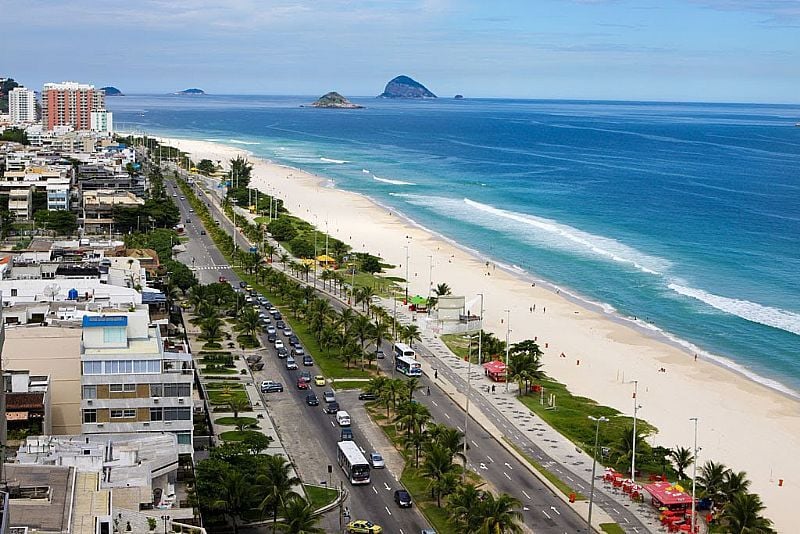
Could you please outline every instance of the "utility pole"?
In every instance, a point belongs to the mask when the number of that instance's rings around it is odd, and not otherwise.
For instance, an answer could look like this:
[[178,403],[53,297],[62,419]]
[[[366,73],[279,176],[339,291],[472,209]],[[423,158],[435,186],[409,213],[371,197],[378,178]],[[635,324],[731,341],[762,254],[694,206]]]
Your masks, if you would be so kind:
[[479,343],[478,352],[478,361],[479,365],[483,365],[482,354],[482,332],[484,309],[484,294],[479,292],[481,302],[480,307],[479,330],[478,339]]
[[506,309],[505,311],[507,315],[506,320],[507,331],[506,336],[506,340],[505,369],[505,392],[508,393],[509,391],[509,383],[510,379],[509,372],[510,336],[510,310]]
[[[466,395],[465,418],[464,426],[463,453],[466,464],[467,437],[469,414],[471,387],[471,369],[472,339],[473,339],[472,335],[468,334],[469,341],[468,358],[468,368],[467,391]],[[464,483],[466,474],[466,465],[462,473],[462,484]]]
[[591,525],[593,506],[593,498],[595,482],[597,449],[599,436],[599,427],[601,422],[608,422],[607,418],[602,416],[598,418],[592,416],[588,416],[590,420],[596,422],[596,434],[595,438],[592,471],[590,495],[588,515],[587,523],[591,532],[592,528],[592,523]]
[[694,534],[696,531],[696,479],[698,459],[697,457],[698,451],[697,442],[698,422],[698,418],[694,417],[689,420],[694,422],[694,452],[692,484],[692,496],[691,519],[691,533]]
[[639,406],[637,397],[638,389],[638,380],[633,380],[634,388],[633,399],[634,403],[633,422],[632,451],[631,474],[631,480],[635,481],[635,464],[636,454],[637,432],[637,414]]

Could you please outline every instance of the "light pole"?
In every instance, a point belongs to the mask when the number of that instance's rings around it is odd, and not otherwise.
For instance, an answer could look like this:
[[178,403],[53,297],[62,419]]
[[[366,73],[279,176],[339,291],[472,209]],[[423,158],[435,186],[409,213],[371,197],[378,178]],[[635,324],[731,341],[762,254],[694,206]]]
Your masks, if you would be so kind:
[[472,342],[473,336],[468,334],[467,336],[469,340],[468,359],[468,376],[467,383],[466,404],[465,411],[464,434],[463,446],[464,464],[464,470],[462,473],[462,484],[464,483],[466,472],[466,467],[467,435],[469,416],[470,399],[471,389],[471,366]]
[[692,492],[691,523],[691,533],[694,534],[696,527],[696,478],[698,458],[697,457],[698,449],[697,444],[698,422],[698,418],[694,417],[689,420],[694,422],[694,450],[693,454],[694,458],[693,463]]
[[405,299],[404,304],[407,305],[408,303],[409,276],[409,245],[405,245],[406,258],[405,267],[406,265],[405,282],[406,280],[405,289]]
[[170,520],[171,519],[169,515],[162,515],[161,518],[163,520],[164,524],[164,534],[167,534],[167,525]]
[[588,416],[588,418],[596,423],[596,433],[595,438],[592,471],[592,475],[590,489],[590,495],[588,517],[587,521],[591,532],[592,525],[591,521],[593,508],[593,497],[595,481],[597,449],[599,437],[599,427],[601,422],[608,422],[607,418],[603,416],[596,418],[592,416]]
[[[430,302],[432,286],[432,281],[433,261],[433,257],[434,256],[430,255],[428,257],[430,262],[429,271],[429,280],[427,296],[428,300],[428,305]],[[430,311],[429,309],[429,313],[430,315]]]
[[631,480],[635,482],[635,462],[636,454],[637,432],[636,428],[637,422],[637,414],[639,406],[637,397],[638,389],[638,380],[633,380],[634,388],[633,399],[634,403],[633,420],[632,452],[631,475]]
[[479,293],[481,301],[480,310],[479,326],[480,326],[479,330],[478,339],[479,343],[478,352],[478,361],[479,365],[483,365],[482,356],[482,325],[484,310],[484,293]]
[[505,311],[507,315],[506,319],[507,331],[506,336],[505,373],[505,392],[508,393],[509,391],[509,360],[510,348],[509,344],[510,340],[510,310],[506,309]]

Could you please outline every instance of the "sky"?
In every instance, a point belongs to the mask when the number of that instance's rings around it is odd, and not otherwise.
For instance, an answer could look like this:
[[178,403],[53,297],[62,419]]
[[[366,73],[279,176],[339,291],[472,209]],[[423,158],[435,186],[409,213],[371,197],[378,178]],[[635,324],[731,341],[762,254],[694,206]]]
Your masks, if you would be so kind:
[[800,0],[167,0],[0,0],[0,77],[9,76],[38,91],[44,82],[74,80],[99,86],[112,85],[127,93],[167,93],[195,86],[216,94],[320,95],[333,89],[347,96],[379,95],[387,81],[399,74],[410,75],[440,96],[464,95],[470,97],[799,103],[800,90]]

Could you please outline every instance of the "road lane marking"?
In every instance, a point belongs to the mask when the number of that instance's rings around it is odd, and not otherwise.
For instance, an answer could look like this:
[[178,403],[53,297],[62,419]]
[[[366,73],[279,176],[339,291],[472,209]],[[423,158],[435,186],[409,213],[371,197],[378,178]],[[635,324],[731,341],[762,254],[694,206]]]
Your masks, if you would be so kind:
[[334,425],[333,421],[330,421],[330,422],[333,428],[334,427],[335,429],[335,423]]
[[458,430],[458,431],[463,433],[463,430],[459,427],[461,426],[456,425],[458,426],[456,427]]
[[384,486],[387,491],[391,491],[391,489],[386,482],[385,484],[384,482]]
[[506,478],[509,480],[511,480],[511,478],[504,470],[503,474],[507,477]]
[[561,515],[559,511],[553,506],[550,506],[550,509],[554,512],[559,515]]
[[488,454],[487,457],[488,458],[490,462],[494,463],[494,461]]
[[362,454],[366,454],[366,452],[364,448],[359,446],[360,451],[361,449]]
[[615,513],[619,515],[619,511],[617,509],[613,508],[612,509],[614,512]]
[[450,419],[450,416],[446,413],[444,413],[445,417],[448,417],[446,418]]
[[385,506],[385,509],[390,516],[392,515],[392,514],[388,508],[389,507]]
[[542,512],[549,520],[552,520],[551,516],[545,511],[543,509]]
[[626,523],[630,523],[629,519],[626,517],[622,518],[624,519]]
[[527,498],[530,500],[532,500],[532,499],[523,489],[522,492],[525,496]]
[[508,462],[504,462],[504,465],[510,469],[511,470],[513,470],[513,468]]
[[485,470],[487,470],[488,469],[486,465],[484,463],[480,463],[479,465],[480,469]]
[[478,444],[473,440],[471,440],[471,443],[477,448],[479,448]]
[[372,488],[376,495],[377,493],[378,495],[378,491],[377,490],[373,485]]
[[435,403],[437,402],[432,400],[431,402],[436,406],[438,407],[439,406],[438,403]]

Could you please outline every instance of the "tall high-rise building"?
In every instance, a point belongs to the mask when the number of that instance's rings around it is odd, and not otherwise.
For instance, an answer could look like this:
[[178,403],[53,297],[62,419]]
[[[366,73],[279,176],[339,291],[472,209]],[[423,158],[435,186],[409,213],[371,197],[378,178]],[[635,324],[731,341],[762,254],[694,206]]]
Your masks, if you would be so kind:
[[43,124],[45,129],[50,130],[57,126],[71,126],[78,131],[91,131],[91,115],[93,111],[100,111],[105,109],[105,95],[103,91],[95,88],[91,85],[74,82],[64,82],[62,83],[46,83],[43,88],[42,97]]
[[24,87],[16,87],[9,92],[9,108],[10,118],[12,123],[32,123],[36,122],[36,101],[35,92]]

